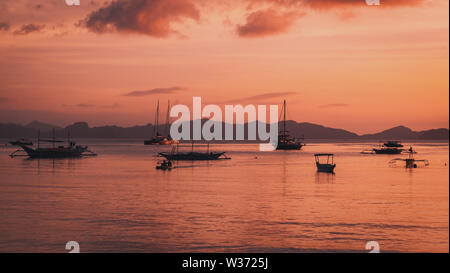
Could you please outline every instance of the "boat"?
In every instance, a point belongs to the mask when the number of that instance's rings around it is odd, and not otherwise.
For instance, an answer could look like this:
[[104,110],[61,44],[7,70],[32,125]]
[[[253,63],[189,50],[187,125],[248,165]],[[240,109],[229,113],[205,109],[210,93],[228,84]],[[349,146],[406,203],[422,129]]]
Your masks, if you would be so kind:
[[386,147],[382,146],[384,147],[377,148],[373,148],[373,152],[376,154],[398,154],[402,153],[403,149],[398,148],[394,148]]
[[[63,145],[56,146],[57,143],[64,143],[64,141],[58,140],[55,139],[55,132],[53,129],[53,139],[42,139],[38,136],[37,148],[33,148],[28,145],[18,144],[23,150],[18,150],[9,155],[11,156],[9,157],[24,156],[16,153],[24,151],[29,158],[66,158],[86,156],[88,155],[92,156],[97,155],[89,150],[87,146],[76,145],[76,142],[68,140],[68,145],[65,146]],[[42,142],[52,143],[52,147],[41,147],[40,144]]]
[[165,160],[161,162],[158,162],[158,166],[157,164],[156,169],[161,170],[171,170],[173,167],[172,162],[167,160]]
[[166,137],[165,137],[158,132],[159,122],[159,100],[158,100],[156,113],[155,122],[156,126],[154,128],[154,136],[153,138],[148,140],[144,140],[144,145],[167,145],[178,144],[178,140],[173,140],[170,136],[169,129],[169,125],[170,105],[170,100],[168,103],[168,107],[166,119],[165,130],[164,128],[165,133],[164,134],[168,136]]
[[203,161],[212,160],[229,159],[231,158],[225,156],[225,152],[210,152],[209,149],[209,143],[207,152],[194,152],[194,144],[192,144],[192,151],[188,152],[179,152],[178,150],[178,146],[173,148],[171,152],[158,152],[159,156],[163,157],[170,161]]
[[283,109],[284,116],[283,123],[283,129],[280,133],[278,137],[278,144],[276,149],[279,150],[300,150],[304,145],[301,141],[289,135],[289,133],[286,128],[286,100],[284,100]]
[[[335,170],[336,165],[334,162],[334,154],[329,154],[323,153],[325,154],[314,154],[316,163],[317,171],[320,172],[334,173],[334,168]],[[327,157],[327,159],[326,163],[321,163],[320,159],[324,157]]]
[[226,153],[224,152],[213,152],[207,153],[193,152],[189,152],[173,153],[175,154],[170,153],[160,152],[159,155],[166,158],[167,160],[180,161],[192,161],[213,160],[218,160]]
[[144,145],[157,145],[165,138],[158,132],[159,122],[159,99],[157,103],[157,108],[155,117],[154,136],[153,138],[148,140],[144,140]]
[[418,153],[414,151],[412,147],[410,147],[407,151],[408,155],[409,154],[408,158],[398,158],[394,159],[389,162],[390,164],[394,164],[399,161],[405,162],[405,167],[408,168],[417,168],[418,166],[417,162],[418,163],[420,162],[424,164],[424,166],[428,166],[429,165],[429,161],[427,160],[420,160],[414,159],[413,154],[414,154]]
[[32,146],[33,144],[33,142],[29,140],[23,138],[19,139],[15,140],[17,141],[12,141],[8,143],[14,146],[18,146],[23,145]]
[[387,141],[382,144],[386,147],[395,148],[401,148],[405,147],[399,142],[401,141]]

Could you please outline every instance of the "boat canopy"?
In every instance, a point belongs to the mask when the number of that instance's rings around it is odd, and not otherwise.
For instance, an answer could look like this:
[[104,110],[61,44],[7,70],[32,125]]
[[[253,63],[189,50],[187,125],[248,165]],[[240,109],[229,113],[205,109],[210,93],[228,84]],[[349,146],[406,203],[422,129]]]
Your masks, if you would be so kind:
[[316,154],[313,156],[334,156],[334,154],[328,154],[325,153],[321,154]]

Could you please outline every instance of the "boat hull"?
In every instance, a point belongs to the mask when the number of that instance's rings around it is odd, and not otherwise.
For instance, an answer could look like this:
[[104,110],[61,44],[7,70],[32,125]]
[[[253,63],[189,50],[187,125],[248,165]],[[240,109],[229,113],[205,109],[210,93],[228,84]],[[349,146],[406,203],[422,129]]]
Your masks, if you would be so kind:
[[32,158],[68,158],[81,157],[84,151],[85,153],[86,149],[87,148],[77,146],[77,147],[69,149],[35,149],[25,146],[21,146],[28,156]]
[[220,157],[225,154],[224,152],[220,153],[202,153],[191,152],[187,153],[177,153],[173,154],[169,153],[159,153],[159,155],[164,157],[168,160],[173,161],[198,161],[213,160],[217,160],[221,159]]
[[324,164],[316,163],[318,173],[319,172],[333,173],[336,166],[336,164]]
[[289,144],[283,143],[279,143],[276,149],[277,150],[299,150],[305,145],[303,145],[300,143],[287,143]]
[[393,148],[390,148],[386,149],[373,149],[373,151],[377,154],[400,154],[402,151],[402,149]]

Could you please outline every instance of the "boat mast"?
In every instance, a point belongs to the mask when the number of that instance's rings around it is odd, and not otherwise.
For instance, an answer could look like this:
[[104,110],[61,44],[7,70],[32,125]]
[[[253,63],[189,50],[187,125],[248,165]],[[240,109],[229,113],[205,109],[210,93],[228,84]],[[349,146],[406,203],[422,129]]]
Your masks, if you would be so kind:
[[154,133],[155,137],[158,135],[158,131],[159,115],[159,99],[157,103],[157,108],[156,112],[155,121]]
[[283,124],[284,128],[284,133],[286,133],[286,100],[284,100],[284,108],[283,106],[284,112],[284,126]]
[[38,129],[38,145],[37,146],[39,150],[40,144],[40,129]]
[[169,125],[170,109],[170,100],[168,100],[168,107],[166,117],[166,122],[164,132],[164,136],[165,136],[169,137],[170,133],[169,135],[168,129]]
[[52,133],[52,147],[55,148],[55,128],[53,128]]

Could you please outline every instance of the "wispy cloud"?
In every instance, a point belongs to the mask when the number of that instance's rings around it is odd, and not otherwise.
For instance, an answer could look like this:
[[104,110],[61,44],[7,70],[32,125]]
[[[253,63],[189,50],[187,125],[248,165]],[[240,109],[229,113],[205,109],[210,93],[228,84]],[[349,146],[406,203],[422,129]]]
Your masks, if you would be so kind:
[[122,95],[122,96],[137,97],[153,95],[158,94],[171,94],[175,93],[179,91],[185,90],[187,88],[179,87],[171,87],[167,88],[156,88],[148,90],[137,91],[133,91]]
[[255,102],[262,101],[270,99],[283,97],[290,96],[298,94],[297,92],[274,92],[270,93],[266,93],[258,95],[246,97],[238,99],[234,99],[227,102],[228,103],[250,102]]
[[333,104],[326,104],[318,106],[321,108],[334,108],[347,107],[350,105],[346,104],[340,103],[337,103]]
[[96,108],[94,107],[103,108],[116,108],[121,107],[121,105],[117,103],[106,105],[100,105],[85,103],[78,103],[80,104],[70,105],[66,104],[62,104],[63,107],[70,107],[87,108]]

